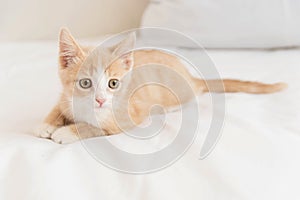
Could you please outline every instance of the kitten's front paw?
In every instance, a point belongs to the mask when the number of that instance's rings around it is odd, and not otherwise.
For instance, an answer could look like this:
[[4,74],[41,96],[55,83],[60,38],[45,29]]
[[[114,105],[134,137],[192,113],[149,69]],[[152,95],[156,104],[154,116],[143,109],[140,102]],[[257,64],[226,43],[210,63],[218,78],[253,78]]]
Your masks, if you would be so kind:
[[66,144],[73,143],[79,140],[78,136],[69,128],[71,127],[66,126],[58,129],[51,135],[51,139],[55,142],[61,144]]
[[34,135],[38,137],[50,139],[52,134],[57,128],[56,126],[53,126],[49,124],[45,123],[42,124],[35,128],[34,133]]

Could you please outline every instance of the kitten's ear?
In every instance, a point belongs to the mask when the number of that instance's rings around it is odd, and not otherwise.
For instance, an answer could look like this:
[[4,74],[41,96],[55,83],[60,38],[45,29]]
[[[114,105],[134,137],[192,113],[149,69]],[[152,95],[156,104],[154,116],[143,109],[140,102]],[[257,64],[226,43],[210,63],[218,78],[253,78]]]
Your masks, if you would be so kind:
[[126,69],[130,69],[132,68],[134,64],[134,60],[133,51],[136,41],[136,34],[133,32],[132,32],[122,41],[112,48],[113,56],[121,56],[120,58]]
[[71,34],[66,28],[62,28],[60,31],[59,38],[59,58],[60,66],[63,68],[69,67],[73,65],[78,63],[78,61],[83,59],[84,55],[83,51],[82,50]]
[[136,41],[136,35],[133,31],[132,33],[128,34],[128,36],[123,40],[117,44],[115,46],[111,47],[111,52],[112,50],[113,55],[119,56],[127,52],[132,50],[134,48]]

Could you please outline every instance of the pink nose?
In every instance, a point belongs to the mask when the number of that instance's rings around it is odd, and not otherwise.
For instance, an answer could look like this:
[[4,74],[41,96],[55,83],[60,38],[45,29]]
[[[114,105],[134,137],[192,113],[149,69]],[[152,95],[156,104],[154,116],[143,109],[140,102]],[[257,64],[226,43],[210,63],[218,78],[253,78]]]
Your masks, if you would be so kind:
[[106,100],[105,99],[97,98],[96,99],[96,100],[98,103],[101,108],[102,106]]

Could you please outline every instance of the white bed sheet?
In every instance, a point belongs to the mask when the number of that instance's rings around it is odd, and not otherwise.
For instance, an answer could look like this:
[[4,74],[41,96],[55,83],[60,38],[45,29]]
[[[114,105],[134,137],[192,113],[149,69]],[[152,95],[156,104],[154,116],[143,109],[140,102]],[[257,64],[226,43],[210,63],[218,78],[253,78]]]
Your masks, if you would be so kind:
[[[32,42],[30,43],[1,43],[0,48],[0,155],[0,199],[6,200],[17,199],[27,200],[41,199],[45,200],[70,199],[141,199],[145,200],[150,199],[239,199],[273,199],[300,199],[299,187],[300,177],[300,125],[300,107],[298,102],[300,98],[300,85],[299,81],[300,69],[300,50],[262,51],[208,51],[223,77],[263,81],[267,82],[284,81],[289,84],[289,89],[281,93],[266,95],[226,94],[226,118],[223,134],[218,144],[210,156],[203,160],[198,160],[201,144],[201,137],[198,137],[186,154],[173,165],[156,173],[144,175],[132,175],[120,173],[101,165],[89,155],[80,143],[68,145],[58,145],[53,142],[18,133],[31,133],[33,128],[39,123],[55,103],[61,90],[57,74],[57,49],[56,42]],[[115,140],[121,143],[125,141],[123,135],[117,135]],[[205,94],[202,101],[204,108],[209,98]]]

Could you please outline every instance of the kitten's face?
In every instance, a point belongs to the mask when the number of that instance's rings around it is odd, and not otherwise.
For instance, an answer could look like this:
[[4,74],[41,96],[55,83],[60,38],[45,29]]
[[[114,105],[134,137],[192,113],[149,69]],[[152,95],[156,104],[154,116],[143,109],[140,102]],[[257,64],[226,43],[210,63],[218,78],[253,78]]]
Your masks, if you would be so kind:
[[132,66],[128,64],[128,58],[132,55],[128,54],[116,60],[107,66],[107,64],[102,61],[103,56],[102,52],[95,50],[92,54],[91,53],[81,66],[76,79],[74,79],[75,84],[73,94],[74,98],[81,98],[81,100],[88,98],[93,99],[94,108],[99,112],[105,109],[111,109],[113,98],[116,95],[120,95],[124,92],[126,92],[126,86],[128,83],[129,79],[123,78],[129,74]]
[[[126,86],[128,83],[129,79],[124,77],[129,73],[133,66],[133,53],[122,54],[133,48],[135,40],[135,36],[131,35],[126,39],[114,47],[107,49],[95,49],[92,53],[88,49],[84,49],[77,44],[72,36],[66,30],[62,30],[60,38],[60,75],[64,90],[64,94],[69,102],[74,105],[72,107],[80,113],[78,120],[83,121],[90,122],[94,124],[92,119],[95,114],[99,121],[103,120],[111,113],[113,100],[123,99],[119,96],[126,92]],[[116,59],[114,59],[120,55],[123,55]]]

